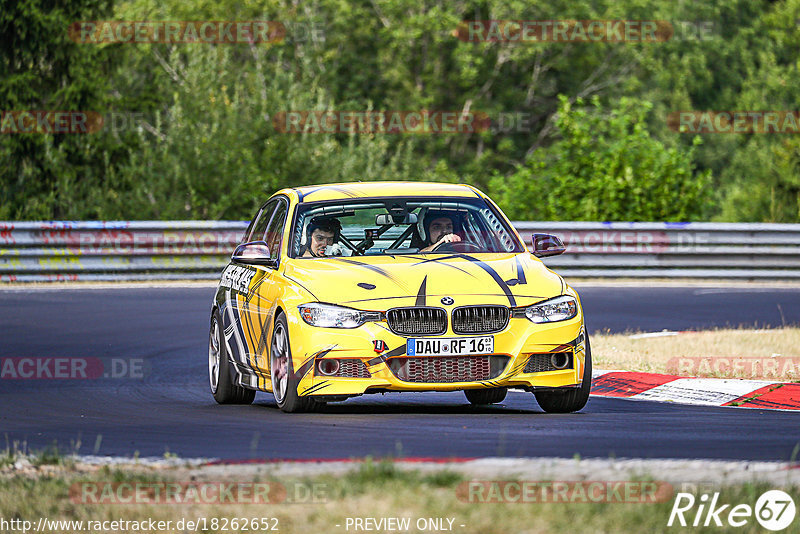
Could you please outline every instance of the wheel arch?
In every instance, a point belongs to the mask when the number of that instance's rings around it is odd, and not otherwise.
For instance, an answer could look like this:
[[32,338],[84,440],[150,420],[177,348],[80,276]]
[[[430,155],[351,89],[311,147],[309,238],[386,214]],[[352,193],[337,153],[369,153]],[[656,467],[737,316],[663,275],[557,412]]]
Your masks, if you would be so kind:
[[282,302],[278,301],[271,321],[266,324],[262,335],[264,335],[265,348],[267,352],[267,357],[271,359],[272,343],[272,338],[278,318],[282,312],[285,314],[285,306]]

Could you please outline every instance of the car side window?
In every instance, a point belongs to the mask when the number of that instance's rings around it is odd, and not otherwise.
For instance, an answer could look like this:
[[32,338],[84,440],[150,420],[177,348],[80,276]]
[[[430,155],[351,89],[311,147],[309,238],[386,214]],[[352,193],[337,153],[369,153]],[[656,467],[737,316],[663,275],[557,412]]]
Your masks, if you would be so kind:
[[287,207],[286,202],[278,199],[278,203],[265,232],[264,240],[269,247],[271,259],[278,259],[280,255],[280,250],[287,211]]
[[253,228],[248,237],[248,242],[263,240],[265,232],[278,203],[277,199],[268,203],[263,207]]
[[264,211],[260,208],[257,212],[255,216],[249,223],[247,227],[244,231],[242,236],[239,242],[240,245],[246,243],[250,242],[250,236],[255,225],[262,213]]

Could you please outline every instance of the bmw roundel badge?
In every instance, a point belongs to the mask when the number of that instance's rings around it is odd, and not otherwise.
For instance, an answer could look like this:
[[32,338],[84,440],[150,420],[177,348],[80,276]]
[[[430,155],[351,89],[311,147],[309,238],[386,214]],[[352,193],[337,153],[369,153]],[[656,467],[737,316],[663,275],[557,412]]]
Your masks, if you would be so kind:
[[454,299],[452,297],[446,296],[441,299],[441,303],[445,305],[451,305],[454,303]]

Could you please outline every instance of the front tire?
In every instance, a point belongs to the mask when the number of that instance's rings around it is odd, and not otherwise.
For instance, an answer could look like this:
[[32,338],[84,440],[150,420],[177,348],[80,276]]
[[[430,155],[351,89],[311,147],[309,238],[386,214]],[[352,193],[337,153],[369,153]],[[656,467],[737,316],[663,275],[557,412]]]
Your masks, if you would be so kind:
[[588,335],[586,335],[586,349],[583,378],[581,386],[568,392],[555,392],[549,391],[535,392],[534,394],[539,405],[545,412],[552,413],[570,413],[580,410],[586,405],[590,393],[592,374],[591,349]]
[[227,353],[221,326],[221,319],[219,312],[215,310],[211,319],[208,354],[209,358],[209,376],[210,388],[216,402],[220,404],[251,404],[255,397],[256,392],[233,383],[233,377],[230,369],[231,365]]
[[468,401],[473,405],[487,405],[501,402],[506,396],[507,392],[507,388],[491,388],[487,389],[477,389],[463,390]]
[[299,379],[294,373],[286,318],[284,313],[280,313],[276,320],[270,348],[270,370],[273,392],[277,405],[285,413],[295,413],[309,411],[317,404],[311,397],[299,397],[297,390]]

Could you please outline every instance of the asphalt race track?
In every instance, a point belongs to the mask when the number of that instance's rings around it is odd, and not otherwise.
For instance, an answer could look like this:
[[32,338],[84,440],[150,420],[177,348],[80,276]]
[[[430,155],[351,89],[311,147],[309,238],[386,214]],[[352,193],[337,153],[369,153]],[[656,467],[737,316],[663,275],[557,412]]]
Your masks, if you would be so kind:
[[[592,397],[582,413],[567,415],[543,414],[531,394],[511,392],[502,406],[478,409],[468,406],[462,393],[370,395],[329,406],[324,413],[288,415],[278,411],[271,395],[259,393],[253,406],[217,406],[208,390],[206,344],[212,288],[121,288],[0,291],[0,357],[81,357],[142,362],[142,378],[102,378],[91,380],[0,380],[0,441],[23,442],[35,450],[56,442],[62,449],[83,454],[161,456],[168,451],[184,457],[211,457],[229,459],[270,458],[344,458],[367,455],[446,457],[514,456],[689,458],[789,460],[800,439],[800,414],[726,408],[710,408]],[[728,326],[775,326],[800,323],[800,288],[579,287],[590,331],[678,330]]]

